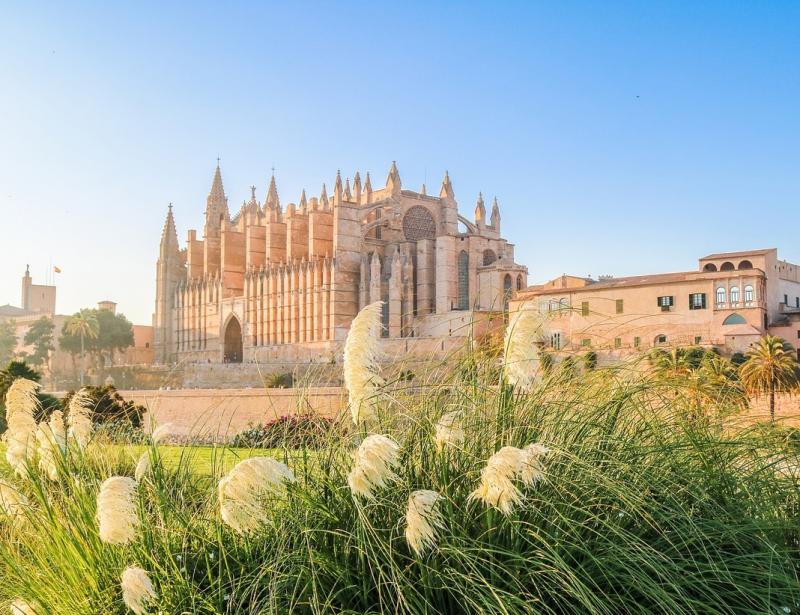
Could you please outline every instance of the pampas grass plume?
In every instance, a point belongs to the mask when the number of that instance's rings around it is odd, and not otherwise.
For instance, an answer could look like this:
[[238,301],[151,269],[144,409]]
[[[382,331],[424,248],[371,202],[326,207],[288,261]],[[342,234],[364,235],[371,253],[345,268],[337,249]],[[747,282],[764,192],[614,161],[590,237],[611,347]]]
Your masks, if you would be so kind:
[[123,599],[126,606],[137,615],[144,615],[147,611],[147,604],[158,597],[149,576],[146,571],[141,568],[134,566],[130,566],[123,571],[121,578],[121,584]]
[[452,446],[460,444],[464,439],[464,431],[460,424],[460,414],[457,410],[444,414],[436,424],[434,440],[438,450],[442,450],[445,446]]
[[343,371],[345,386],[348,392],[350,409],[353,421],[356,425],[374,415],[374,397],[377,389],[383,382],[378,373],[377,361],[379,354],[379,347],[382,323],[381,325],[383,301],[377,301],[362,308],[352,322],[345,342]]
[[154,444],[158,444],[167,438],[173,433],[174,429],[174,425],[171,423],[166,423],[159,426],[152,431],[151,435],[151,439]]
[[4,480],[0,479],[0,511],[13,520],[19,520],[24,514],[25,510],[29,505],[27,498],[8,482]]
[[540,444],[532,444],[522,449],[510,446],[504,447],[490,457],[481,473],[481,481],[477,489],[470,494],[470,499],[477,499],[485,504],[496,508],[506,515],[510,514],[515,506],[521,502],[522,494],[514,481],[519,481],[530,487],[543,478],[543,467],[541,459],[550,450]]
[[135,480],[129,477],[115,476],[107,479],[102,483],[97,498],[97,518],[99,526],[100,539],[109,544],[120,545],[128,544],[135,539],[139,524],[136,503],[136,492],[137,484]]
[[365,438],[354,454],[354,464],[347,478],[348,484],[353,494],[369,499],[374,498],[374,491],[385,486],[398,478],[395,470],[399,465],[399,445],[392,439],[384,435],[371,435]]
[[50,479],[54,481],[58,479],[58,471],[57,456],[63,452],[66,445],[66,429],[64,424],[63,415],[60,410],[56,410],[51,415],[50,420],[46,423],[39,424],[36,434],[39,450],[39,467]]
[[504,343],[503,373],[507,382],[511,385],[523,391],[531,390],[539,371],[539,345],[546,332],[545,327],[547,316],[532,308],[523,306],[513,314],[506,329]]
[[408,502],[406,516],[406,525],[405,536],[410,548],[418,555],[422,555],[425,550],[434,546],[437,540],[436,531],[444,527],[444,521],[441,513],[438,509],[438,504],[442,496],[433,490],[418,490],[411,493]]
[[10,606],[11,615],[44,615],[44,611],[40,610],[39,605],[35,602],[30,603],[22,599],[16,599]]
[[68,437],[74,441],[81,450],[85,449],[91,438],[93,429],[92,418],[92,409],[93,401],[86,388],[82,388],[71,397],[68,407]]
[[136,465],[134,475],[136,481],[141,482],[144,477],[150,472],[151,466],[150,451],[145,451],[140,457]]
[[26,464],[34,456],[37,426],[34,413],[39,404],[36,394],[39,388],[38,383],[24,378],[17,378],[10,386],[6,395],[7,424],[6,441],[6,458],[9,464],[19,476],[26,475]]
[[221,479],[218,485],[221,518],[228,525],[241,534],[255,531],[269,519],[266,499],[270,496],[277,497],[284,497],[286,493],[286,485],[295,481],[294,475],[290,468],[274,459],[266,457],[252,457],[242,461],[232,468],[228,474]]

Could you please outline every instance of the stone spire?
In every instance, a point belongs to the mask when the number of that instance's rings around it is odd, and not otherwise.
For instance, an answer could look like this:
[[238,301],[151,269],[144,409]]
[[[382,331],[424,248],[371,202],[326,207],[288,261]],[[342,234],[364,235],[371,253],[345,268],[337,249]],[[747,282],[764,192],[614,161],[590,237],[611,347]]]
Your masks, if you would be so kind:
[[218,159],[214,175],[210,192],[207,198],[206,215],[206,234],[214,234],[219,231],[222,221],[226,222],[230,220],[227,201],[221,176],[221,172]]
[[329,209],[329,200],[325,183],[323,183],[319,201],[321,206],[323,210]]
[[162,233],[160,245],[161,256],[170,255],[179,252],[179,246],[173,212],[173,207],[171,202],[168,206],[168,210]]
[[500,214],[499,207],[496,196],[493,199],[491,215],[490,222],[492,227],[495,231],[499,232],[500,228]]
[[361,182],[360,175],[358,171],[356,171],[354,176],[353,183],[354,197],[354,201],[359,204],[361,203],[362,187]]
[[343,194],[343,199],[347,202],[351,202],[352,200],[352,196],[349,177],[348,177],[345,182],[345,186]]
[[334,188],[334,204],[336,205],[340,203],[342,199],[342,193],[343,191],[340,170],[337,170],[337,173]]
[[482,195],[483,194],[479,192],[479,193],[475,209],[475,219],[476,223],[480,226],[485,224],[486,212]]
[[370,175],[368,171],[366,174],[364,186],[364,204],[370,204],[372,199],[372,188],[371,184]]
[[267,196],[265,200],[265,209],[280,210],[280,202],[276,185],[275,177],[273,172],[270,181]]
[[401,186],[401,182],[398,170],[395,161],[393,161],[387,177],[386,183],[386,187],[392,195],[400,194]]
[[213,200],[217,202],[227,201],[224,191],[221,175],[221,171],[218,160],[214,175],[210,192],[208,198],[209,200]]
[[307,211],[308,207],[307,203],[307,199],[305,189],[302,189],[299,205],[302,213],[305,214]]
[[440,191],[440,198],[445,199],[454,199],[454,193],[452,185],[449,176],[449,174],[446,170],[445,174]]

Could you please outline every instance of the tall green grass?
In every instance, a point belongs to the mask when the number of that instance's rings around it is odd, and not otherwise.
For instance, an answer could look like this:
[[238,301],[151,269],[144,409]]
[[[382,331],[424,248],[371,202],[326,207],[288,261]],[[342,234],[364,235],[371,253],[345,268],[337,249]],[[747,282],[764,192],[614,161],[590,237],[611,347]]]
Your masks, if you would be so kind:
[[[354,449],[366,432],[351,427],[345,412],[322,448],[271,451],[298,476],[286,499],[274,502],[261,531],[243,537],[220,522],[215,488],[226,467],[213,455],[209,474],[193,472],[193,449],[187,446],[180,460],[164,465],[158,447],[150,447],[154,472],[138,486],[142,529],[136,542],[123,548],[103,544],[98,537],[94,502],[100,482],[111,475],[134,475],[130,454],[69,454],[62,462],[59,482],[51,482],[32,468],[30,480],[11,479],[32,502],[22,524],[0,518],[0,602],[7,604],[19,597],[40,603],[43,613],[124,613],[118,577],[126,566],[136,564],[148,571],[159,595],[152,613],[800,613],[798,453],[768,429],[729,430],[718,419],[727,412],[725,396],[687,414],[685,404],[691,384],[652,378],[640,370],[606,369],[579,374],[555,369],[527,395],[498,385],[494,359],[472,354],[448,369],[439,370],[413,390],[382,392],[373,432],[391,435],[402,447],[401,479],[371,502],[354,498],[346,483]],[[488,457],[504,445],[523,446],[534,441],[548,445],[544,481],[523,490],[526,500],[508,516],[469,499]],[[404,517],[409,492],[420,488],[438,491],[446,527],[438,533],[438,547],[418,557],[404,541]],[[466,437],[459,445],[438,450],[432,441],[435,424],[445,412],[459,411]]]

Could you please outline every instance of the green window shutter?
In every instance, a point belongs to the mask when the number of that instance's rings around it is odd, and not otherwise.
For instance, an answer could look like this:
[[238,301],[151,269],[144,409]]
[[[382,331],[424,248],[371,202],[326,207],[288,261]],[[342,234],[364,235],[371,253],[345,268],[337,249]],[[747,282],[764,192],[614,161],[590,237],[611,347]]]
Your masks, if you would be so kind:
[[581,304],[581,315],[585,317],[590,315],[589,314],[589,302],[584,300]]

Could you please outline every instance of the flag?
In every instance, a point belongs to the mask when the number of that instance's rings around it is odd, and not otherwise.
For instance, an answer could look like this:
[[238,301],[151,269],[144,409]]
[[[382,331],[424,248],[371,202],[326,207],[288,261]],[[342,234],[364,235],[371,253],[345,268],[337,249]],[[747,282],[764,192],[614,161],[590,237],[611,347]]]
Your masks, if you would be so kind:
[[54,266],[53,269],[54,273],[61,273],[61,270],[58,266]]

